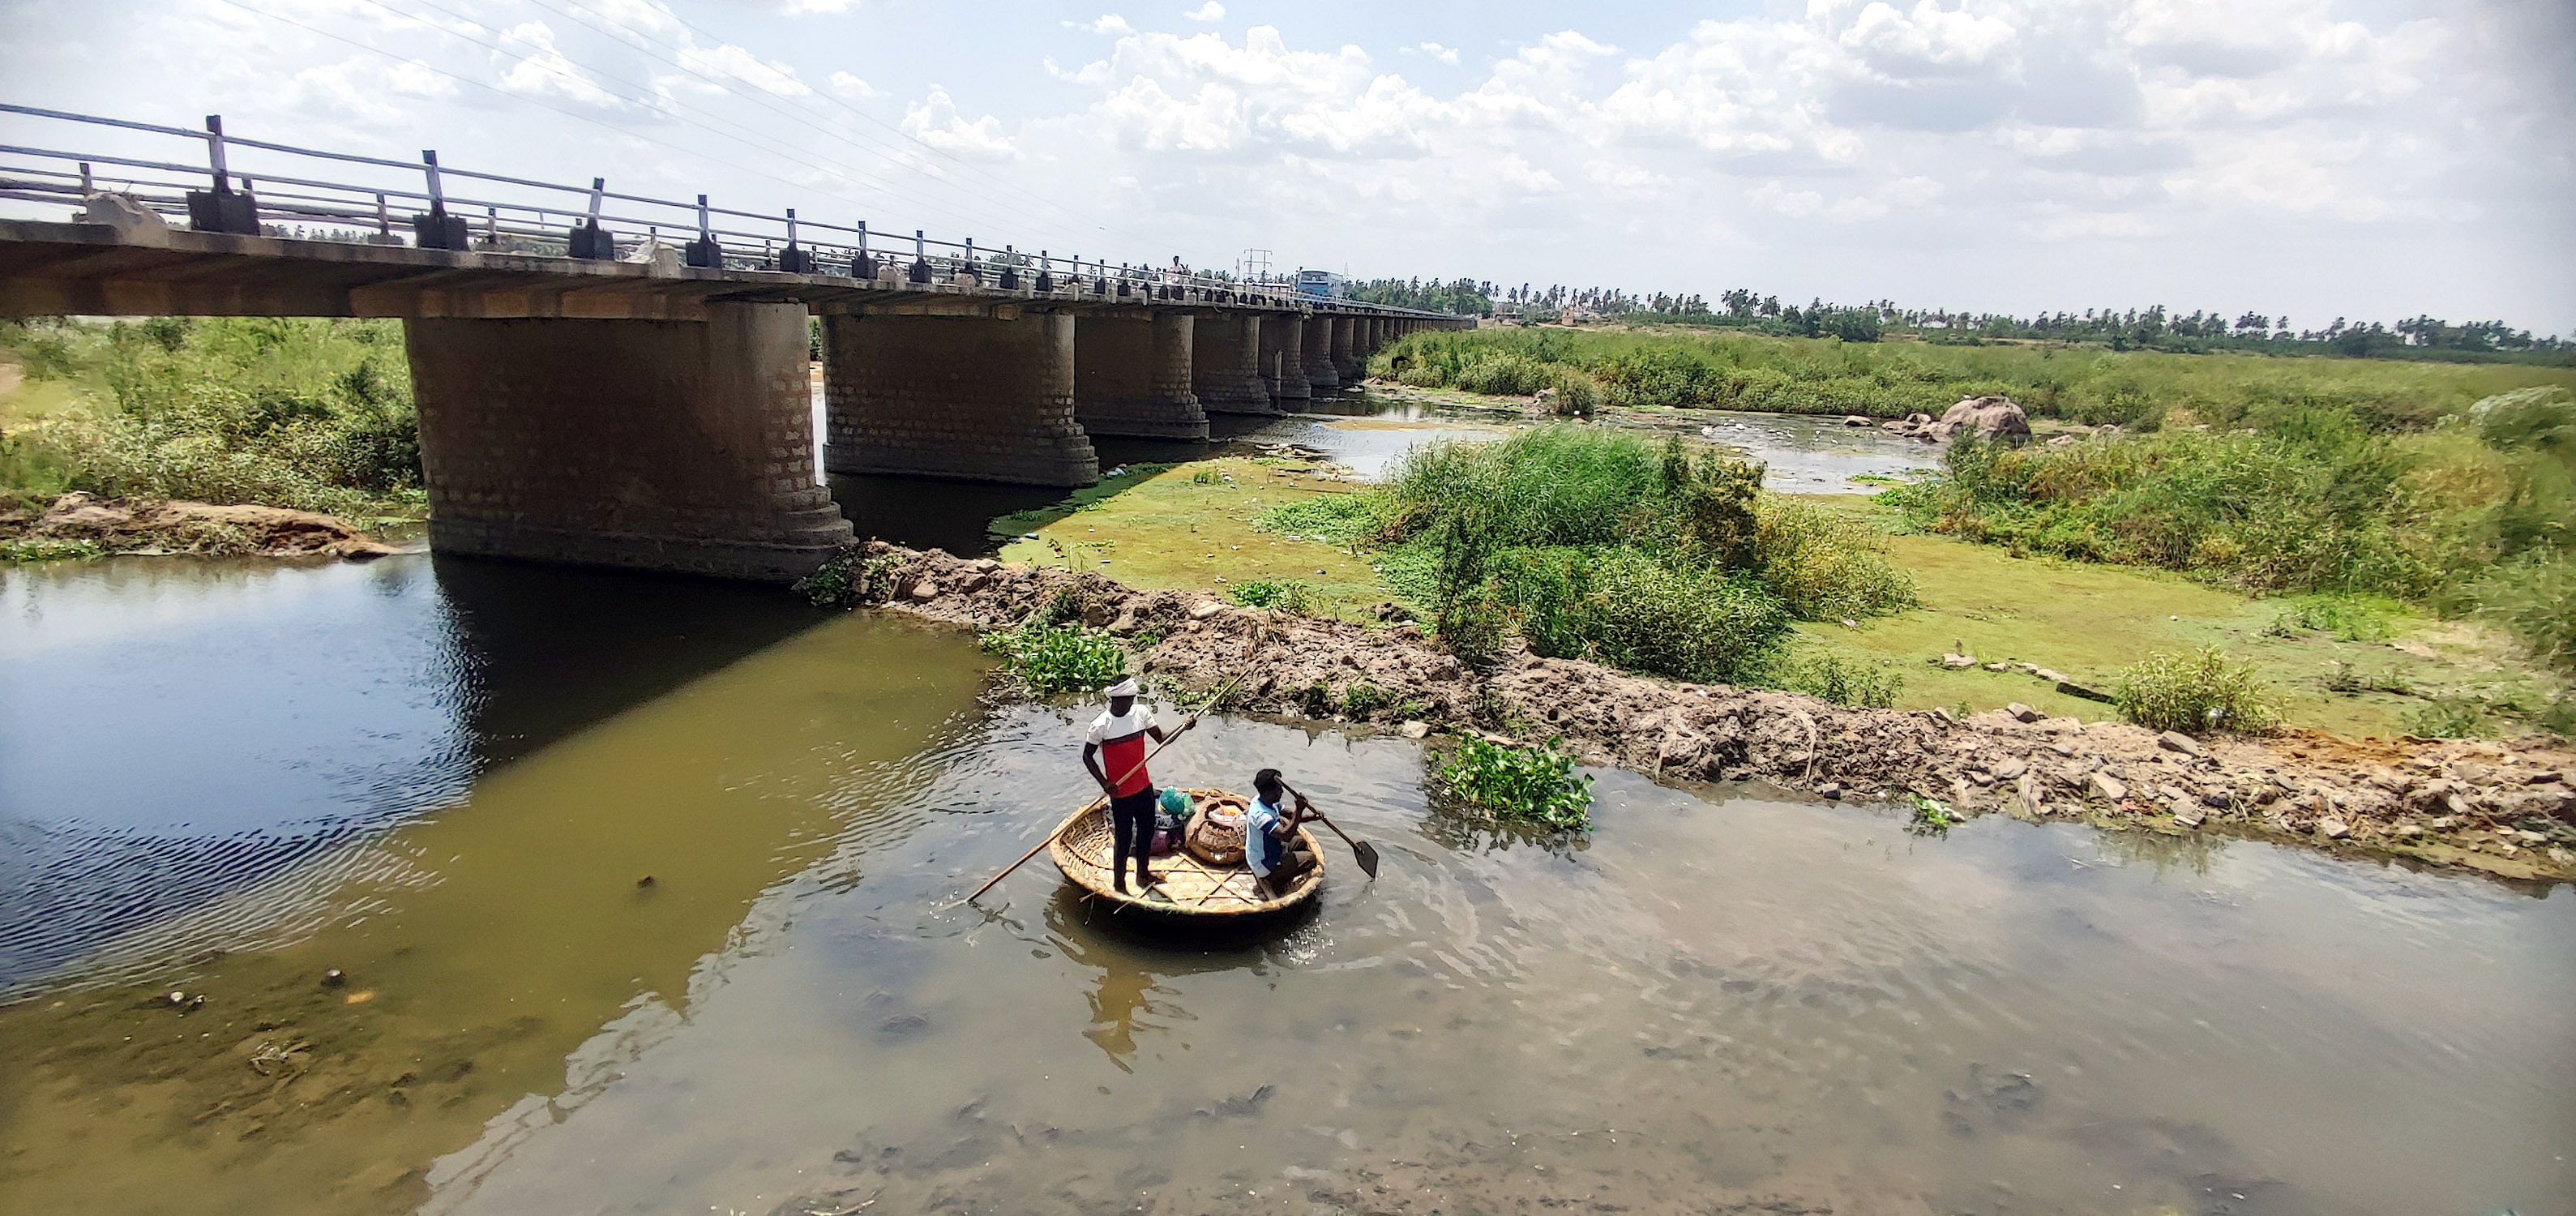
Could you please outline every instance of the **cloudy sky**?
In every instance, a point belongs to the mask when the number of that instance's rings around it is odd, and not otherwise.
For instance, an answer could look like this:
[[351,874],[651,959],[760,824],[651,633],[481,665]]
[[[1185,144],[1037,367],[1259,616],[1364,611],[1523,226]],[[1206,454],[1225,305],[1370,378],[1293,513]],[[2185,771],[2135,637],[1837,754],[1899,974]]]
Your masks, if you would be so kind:
[[[435,146],[446,163],[719,202],[1126,260],[1229,266],[1246,247],[1268,247],[1282,267],[1703,292],[1741,285],[1787,297],[2013,311],[2150,304],[2286,315],[2302,327],[2420,312],[2576,334],[2576,5],[2560,0],[1826,0],[1668,5],[1212,0],[1112,7],[904,0],[0,0],[0,100],[188,126],[217,111],[235,134],[405,158]],[[60,145],[60,126],[0,116],[4,142]]]

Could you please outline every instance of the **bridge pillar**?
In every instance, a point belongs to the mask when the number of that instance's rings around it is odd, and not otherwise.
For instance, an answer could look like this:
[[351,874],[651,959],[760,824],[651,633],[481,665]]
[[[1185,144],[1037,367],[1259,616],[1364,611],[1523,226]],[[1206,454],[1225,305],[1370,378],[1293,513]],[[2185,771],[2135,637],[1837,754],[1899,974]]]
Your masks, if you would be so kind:
[[1099,480],[1099,466],[1089,438],[1076,420],[1073,401],[1074,319],[1069,314],[1025,313],[1011,319],[967,316],[841,315],[825,317],[827,437],[826,466],[836,472],[898,474],[1050,486],[1084,486]]
[[616,320],[412,318],[404,325],[429,503],[431,546],[443,552],[785,581],[810,573],[853,532],[814,474],[805,309],[802,305],[717,303],[706,322]]
[[1074,388],[1077,418],[1089,433],[1102,435],[1203,441],[1209,435],[1206,414],[1192,388],[1194,318],[1186,311],[1158,309],[1142,316],[1132,312],[1082,315],[1077,321],[1074,348]]
[[1304,322],[1302,338],[1302,360],[1309,385],[1315,395],[1337,392],[1341,386],[1341,380],[1332,355],[1333,336],[1335,321],[1332,317],[1314,316]]
[[1331,359],[1339,380],[1344,387],[1356,387],[1364,378],[1363,363],[1354,353],[1354,338],[1357,319],[1345,316],[1333,319]]
[[1279,414],[1260,371],[1263,323],[1260,313],[1206,313],[1195,321],[1192,357],[1192,390],[1205,411],[1257,414]]
[[1283,412],[1293,412],[1311,399],[1312,391],[1304,368],[1302,339],[1307,327],[1302,318],[1294,314],[1274,313],[1265,318],[1260,330],[1259,366],[1273,400]]

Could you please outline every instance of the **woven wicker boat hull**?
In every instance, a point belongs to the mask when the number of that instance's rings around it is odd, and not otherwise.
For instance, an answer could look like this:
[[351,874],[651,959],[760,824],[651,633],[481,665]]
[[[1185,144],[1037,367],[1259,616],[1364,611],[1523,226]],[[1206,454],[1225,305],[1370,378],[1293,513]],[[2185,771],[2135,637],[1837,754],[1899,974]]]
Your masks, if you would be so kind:
[[[1193,919],[1206,918],[1212,923],[1270,917],[1302,907],[1314,899],[1324,880],[1323,856],[1310,832],[1299,828],[1299,844],[1318,860],[1282,898],[1263,898],[1249,869],[1239,863],[1229,866],[1213,865],[1182,849],[1151,860],[1150,869],[1162,879],[1158,885],[1165,898],[1150,898],[1133,889],[1122,894],[1113,887],[1114,831],[1106,805],[1078,817],[1050,845],[1049,854],[1066,879],[1088,897],[1127,910]],[[1203,806],[1217,799],[1248,801],[1226,791],[1211,789],[1184,790]]]

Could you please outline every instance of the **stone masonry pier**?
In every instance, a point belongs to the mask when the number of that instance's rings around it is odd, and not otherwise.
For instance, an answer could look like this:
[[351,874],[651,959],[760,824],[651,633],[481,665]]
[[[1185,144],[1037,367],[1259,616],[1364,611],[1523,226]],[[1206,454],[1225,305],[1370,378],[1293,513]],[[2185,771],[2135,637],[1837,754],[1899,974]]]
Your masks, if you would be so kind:
[[1343,384],[1333,356],[1334,319],[1324,316],[1315,316],[1305,320],[1303,339],[1303,362],[1308,383],[1313,394],[1319,396],[1337,392]]
[[704,322],[419,318],[405,321],[434,548],[444,552],[624,566],[766,580],[800,578],[852,536],[852,529],[814,476],[805,309],[795,304],[723,304]]
[[1257,314],[1211,313],[1200,314],[1195,321],[1192,360],[1192,387],[1202,409],[1213,412],[1273,415],[1282,412],[1271,397],[1270,386],[1259,371],[1264,318]]
[[1193,390],[1195,317],[1179,309],[1137,309],[1082,315],[1075,324],[1073,355],[1075,412],[1086,432],[1112,436],[1204,441],[1209,433],[1206,414]]
[[1066,313],[1024,313],[1011,319],[934,315],[841,315],[825,317],[826,465],[833,472],[891,473],[1069,487],[1097,482],[1100,466],[1075,409],[1076,318]]
[[1311,400],[1312,390],[1304,367],[1302,339],[1307,326],[1295,315],[1274,315],[1265,318],[1259,334],[1260,343],[1258,366],[1274,406],[1284,412],[1295,412]]

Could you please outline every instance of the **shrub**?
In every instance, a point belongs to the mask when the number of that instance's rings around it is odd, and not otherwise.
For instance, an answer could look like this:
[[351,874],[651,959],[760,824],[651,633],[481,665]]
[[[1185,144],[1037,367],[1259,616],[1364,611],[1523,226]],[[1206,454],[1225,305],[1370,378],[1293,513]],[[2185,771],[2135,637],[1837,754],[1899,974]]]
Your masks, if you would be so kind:
[[1574,609],[1588,656],[1624,668],[1699,682],[1742,682],[1766,668],[1789,629],[1789,615],[1781,602],[1759,583],[1709,570],[1675,570],[1631,550],[1614,550],[1592,566],[1593,591]]
[[1251,607],[1275,607],[1298,613],[1312,612],[1319,601],[1314,589],[1307,583],[1297,580],[1247,580],[1232,585],[1227,593],[1235,602]]
[[1017,629],[985,633],[980,640],[985,650],[1003,655],[1012,673],[1030,687],[1041,691],[1090,690],[1104,687],[1123,676],[1126,655],[1114,635],[1076,625],[1032,624]]
[[2464,594],[2480,616],[2513,633],[2538,660],[2563,672],[2576,673],[2576,557],[2553,552],[2534,554],[2491,568],[2467,584]]
[[1478,354],[1465,363],[1454,376],[1454,386],[1465,391],[1493,395],[1531,395],[1551,384],[1550,370],[1542,363],[1514,353],[1487,351]]
[[1468,736],[1442,762],[1438,771],[1441,788],[1452,801],[1504,821],[1530,823],[1558,830],[1588,830],[1593,777],[1572,775],[1573,758],[1557,750],[1554,741],[1542,748],[1509,747]]
[[1890,560],[1884,542],[1864,524],[1803,500],[1767,495],[1757,505],[1753,548],[1760,581],[1777,594],[1792,615],[1801,620],[1832,620],[1885,615],[1914,606],[1918,602],[1914,581]]
[[2127,719],[2152,729],[2198,734],[2221,730],[2243,733],[2261,733],[2279,721],[2278,697],[2261,681],[2252,664],[2233,664],[2221,649],[2213,645],[2188,654],[2154,654],[2119,673],[2112,701]]

